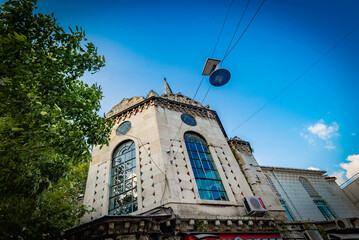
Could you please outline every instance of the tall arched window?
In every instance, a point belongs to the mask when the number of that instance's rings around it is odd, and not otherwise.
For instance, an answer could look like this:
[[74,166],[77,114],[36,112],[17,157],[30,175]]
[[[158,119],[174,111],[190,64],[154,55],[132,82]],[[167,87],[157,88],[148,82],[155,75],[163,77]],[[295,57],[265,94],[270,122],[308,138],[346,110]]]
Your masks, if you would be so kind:
[[311,198],[312,197],[319,197],[319,195],[312,185],[307,179],[303,177],[299,177],[299,180],[300,182],[303,186]]
[[324,217],[328,220],[332,220],[336,218],[336,216],[334,212],[329,206],[320,196],[309,181],[305,178],[303,177],[299,177],[299,180],[309,195],[313,200],[314,203],[318,208]]
[[117,215],[128,214],[137,210],[138,209],[137,200],[137,187],[136,166],[136,162],[135,145],[133,141],[126,141],[118,146],[113,155],[112,160],[111,178],[110,191],[110,198],[109,215]]
[[274,184],[271,178],[267,175],[265,175],[266,178],[270,186],[274,193],[275,191],[276,195],[280,197],[281,196]]
[[266,178],[271,188],[276,194],[279,198],[279,200],[281,204],[285,210],[290,220],[292,221],[294,220],[293,215],[289,209],[289,208],[286,201],[281,197],[281,195],[278,190],[275,186],[271,178],[267,175],[265,175]]
[[223,186],[222,182],[206,142],[203,138],[196,134],[192,133],[185,133],[184,137],[188,153],[200,196],[201,199],[212,200],[229,200]]

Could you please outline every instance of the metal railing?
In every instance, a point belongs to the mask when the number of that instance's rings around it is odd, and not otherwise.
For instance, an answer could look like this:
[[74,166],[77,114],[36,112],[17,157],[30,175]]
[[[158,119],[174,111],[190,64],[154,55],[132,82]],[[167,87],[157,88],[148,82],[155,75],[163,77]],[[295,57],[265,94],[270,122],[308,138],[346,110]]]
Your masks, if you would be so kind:
[[340,185],[341,190],[342,189],[344,188],[353,182],[358,178],[359,178],[359,172],[357,173],[350,178],[346,181]]

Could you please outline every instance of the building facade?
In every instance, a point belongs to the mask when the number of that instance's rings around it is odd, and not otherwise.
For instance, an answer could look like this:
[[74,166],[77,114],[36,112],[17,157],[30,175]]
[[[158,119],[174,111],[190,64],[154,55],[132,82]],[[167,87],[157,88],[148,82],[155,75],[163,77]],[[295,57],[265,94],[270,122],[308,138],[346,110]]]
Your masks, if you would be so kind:
[[242,166],[249,183],[255,195],[259,195],[265,199],[277,199],[286,212],[290,221],[320,221],[333,220],[337,218],[346,218],[359,217],[359,210],[337,184],[334,177],[330,177],[324,176],[325,171],[276,167],[260,166],[252,154],[251,147],[249,143],[236,137],[230,140],[229,143],[234,149],[239,162]]
[[340,188],[335,181],[336,177],[326,177],[322,175],[326,172],[324,171],[271,167],[260,166],[267,179],[272,185],[273,190],[276,191],[278,197],[286,207],[288,213],[293,220],[301,221],[306,220],[318,221],[333,220],[337,218],[344,218],[359,217],[359,211]]
[[358,173],[356,174],[346,182],[341,185],[341,187],[343,191],[349,198],[359,210],[359,173]]
[[[83,218],[84,224],[67,232],[68,239],[236,239],[304,239],[303,231],[305,228],[302,222],[287,224],[292,220],[302,220],[309,215],[292,212],[299,206],[287,204],[293,200],[293,196],[286,198],[288,189],[278,187],[286,177],[282,180],[282,173],[276,172],[279,182],[272,174],[275,170],[259,166],[252,153],[249,143],[237,138],[229,139],[216,112],[194,100],[179,93],[174,94],[165,80],[165,92],[161,96],[151,90],[146,97],[135,97],[123,100],[105,116],[114,123],[109,146],[93,147],[93,158],[90,166],[84,199],[84,204],[93,210]],[[306,179],[313,182],[320,194],[330,205],[335,204],[332,200],[327,200],[327,196],[312,178],[306,175]],[[351,216],[344,208],[335,208],[336,216]],[[257,206],[262,212],[254,211]]]

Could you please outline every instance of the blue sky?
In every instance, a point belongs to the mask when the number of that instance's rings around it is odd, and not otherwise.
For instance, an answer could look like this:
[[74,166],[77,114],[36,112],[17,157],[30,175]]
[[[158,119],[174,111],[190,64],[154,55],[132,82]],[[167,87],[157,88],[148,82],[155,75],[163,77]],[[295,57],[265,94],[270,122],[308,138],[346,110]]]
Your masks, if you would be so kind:
[[[359,23],[359,1],[307,0],[267,0],[252,24],[234,49],[224,61],[223,66],[231,71],[232,77],[228,84],[219,88],[212,87],[203,104],[217,111],[229,136],[237,136],[251,143],[256,158],[261,165],[301,168],[315,167],[345,180],[359,170],[359,28],[278,98],[234,132],[236,127],[303,72]],[[77,25],[86,30],[87,38],[94,43],[106,58],[106,67],[96,74],[84,76],[83,80],[90,83],[96,82],[102,86],[104,97],[102,104],[103,112],[107,112],[124,97],[145,96],[151,89],[163,94],[163,77],[166,77],[173,91],[192,97],[201,79],[201,74],[206,58],[210,57],[231,0],[181,1],[102,1],[38,0],[39,11],[47,13],[54,12],[59,24],[64,27]],[[222,59],[247,1],[234,0],[218,46],[213,57]],[[252,0],[238,32],[241,33],[262,1]],[[206,77],[195,99],[201,102],[210,84]]]

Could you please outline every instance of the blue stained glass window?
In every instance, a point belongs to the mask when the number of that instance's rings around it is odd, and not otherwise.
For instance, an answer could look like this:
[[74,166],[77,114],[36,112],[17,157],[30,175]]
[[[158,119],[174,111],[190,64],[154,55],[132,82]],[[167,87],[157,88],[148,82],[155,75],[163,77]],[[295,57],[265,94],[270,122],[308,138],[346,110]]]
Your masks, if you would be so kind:
[[130,213],[136,211],[138,207],[137,202],[137,184],[135,150],[135,145],[133,141],[127,141],[118,146],[113,155],[112,164],[111,175],[110,196],[109,215],[121,215]]
[[182,121],[186,124],[190,126],[196,126],[197,124],[197,123],[195,119],[195,118],[190,115],[186,114],[182,114],[181,117]]
[[117,129],[116,134],[120,136],[127,134],[131,128],[131,123],[127,121],[127,122],[122,123]]
[[228,198],[223,186],[216,167],[215,166],[214,162],[205,140],[198,135],[193,133],[185,133],[184,137],[188,153],[199,193],[201,199],[212,200],[223,200],[228,201]]

